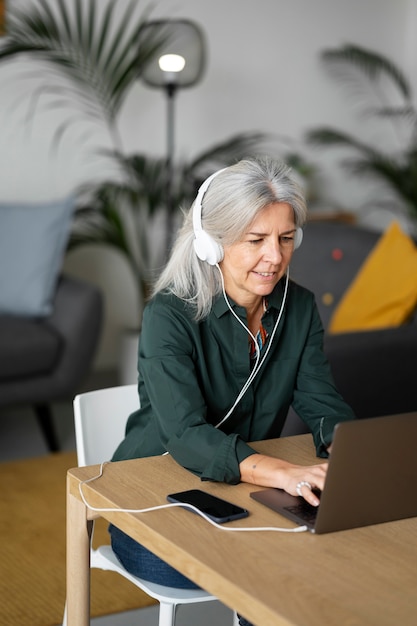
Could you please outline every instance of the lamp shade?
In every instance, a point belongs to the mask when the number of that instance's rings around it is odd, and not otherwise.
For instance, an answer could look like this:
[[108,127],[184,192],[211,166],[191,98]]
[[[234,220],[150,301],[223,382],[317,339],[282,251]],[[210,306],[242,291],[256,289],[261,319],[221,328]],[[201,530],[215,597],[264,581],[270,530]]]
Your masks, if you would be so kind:
[[145,35],[150,35],[152,39],[158,40],[162,43],[158,47],[158,52],[142,71],[141,77],[148,86],[159,88],[171,85],[181,88],[190,87],[196,84],[201,78],[204,72],[206,59],[205,40],[203,33],[199,26],[192,21],[182,20],[158,20],[150,22],[144,25],[143,30]]

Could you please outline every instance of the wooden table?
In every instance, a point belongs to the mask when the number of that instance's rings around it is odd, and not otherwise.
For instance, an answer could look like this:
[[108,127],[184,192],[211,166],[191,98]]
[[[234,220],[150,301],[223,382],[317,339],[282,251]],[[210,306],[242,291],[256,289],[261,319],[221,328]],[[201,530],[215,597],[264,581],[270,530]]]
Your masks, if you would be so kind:
[[[296,625],[301,626],[415,626],[417,622],[417,518],[324,535],[307,533],[289,534],[274,532],[225,532],[214,527],[198,516],[180,507],[141,514],[130,514],[122,512],[103,512],[99,514],[136,539],[230,607],[258,626]],[[88,503],[100,508],[141,508],[164,504],[168,493],[191,488],[200,488],[248,508],[251,516],[227,525],[239,527],[278,526],[290,528],[293,524],[248,497],[254,487],[245,483],[235,486],[201,481],[178,465],[169,455],[107,464],[102,478],[83,487]],[[79,493],[79,482],[98,474],[99,465],[69,470],[67,484],[67,592],[68,626],[87,626],[89,622],[89,521],[98,516],[84,506]],[[304,464],[316,462],[310,434],[253,444],[258,451]]]

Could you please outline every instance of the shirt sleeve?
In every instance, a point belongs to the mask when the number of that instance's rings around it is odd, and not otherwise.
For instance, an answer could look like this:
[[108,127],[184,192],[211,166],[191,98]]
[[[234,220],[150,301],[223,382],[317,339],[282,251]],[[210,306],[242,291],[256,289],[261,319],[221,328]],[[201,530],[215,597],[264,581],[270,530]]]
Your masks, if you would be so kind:
[[139,368],[151,406],[157,432],[162,445],[173,457],[177,462],[187,469],[201,476],[202,480],[212,480],[235,484],[240,481],[239,463],[245,458],[255,452],[236,434],[226,434],[209,423],[206,404],[199,385],[196,369],[195,343],[192,338],[193,330],[189,319],[178,310],[157,303],[145,309],[139,356]]
[[312,432],[318,456],[323,457],[328,457],[327,449],[332,441],[334,428],[338,422],[356,419],[354,414],[337,390],[333,379],[329,363],[323,351],[323,328],[315,302],[312,309],[310,328],[305,346],[301,355],[293,401],[293,408],[304,422],[308,425]]

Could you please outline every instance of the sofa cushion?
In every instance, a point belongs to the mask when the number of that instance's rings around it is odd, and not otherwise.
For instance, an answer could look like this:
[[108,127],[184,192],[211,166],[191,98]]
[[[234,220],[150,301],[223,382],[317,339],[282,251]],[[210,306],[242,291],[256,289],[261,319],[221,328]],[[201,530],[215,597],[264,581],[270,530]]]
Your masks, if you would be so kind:
[[360,330],[384,328],[399,326],[409,318],[417,304],[417,249],[412,239],[402,231],[398,223],[393,222],[380,239],[365,261],[337,307],[330,322],[329,331],[334,333]]
[[52,307],[52,301],[57,279],[61,269],[64,254],[69,235],[74,203],[72,197],[62,200],[46,203],[20,203],[0,204],[0,314],[7,314],[25,316],[44,316],[50,314]]
[[290,272],[292,279],[311,290],[315,294],[319,312],[325,328],[327,328],[334,310],[370,252],[378,240],[380,234],[351,224],[327,221],[312,221],[305,224],[303,243],[294,253],[291,263]]
[[52,370],[55,366],[60,354],[62,345],[62,339],[54,329],[43,321],[4,315],[0,315],[0,345],[1,349],[0,368],[0,380],[5,381],[11,379],[22,378],[26,376],[42,375]]

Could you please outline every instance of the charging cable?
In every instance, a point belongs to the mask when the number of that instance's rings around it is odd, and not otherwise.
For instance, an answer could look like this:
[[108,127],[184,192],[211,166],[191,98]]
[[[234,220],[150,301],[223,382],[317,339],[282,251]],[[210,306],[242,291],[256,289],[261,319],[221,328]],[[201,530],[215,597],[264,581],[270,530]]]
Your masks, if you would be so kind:
[[79,482],[79,493],[84,505],[92,511],[100,513],[101,512],[143,513],[169,508],[177,507],[181,507],[192,510],[203,518],[212,525],[224,531],[241,532],[248,532],[271,531],[289,533],[295,533],[304,532],[308,530],[307,526],[303,526],[292,528],[268,527],[257,527],[241,528],[229,527],[219,524],[206,515],[205,513],[193,505],[184,503],[172,503],[139,509],[117,508],[105,508],[95,507],[89,504],[83,492],[83,486],[96,480],[103,476],[104,466],[111,462],[103,462],[100,466],[99,474],[83,481]]

